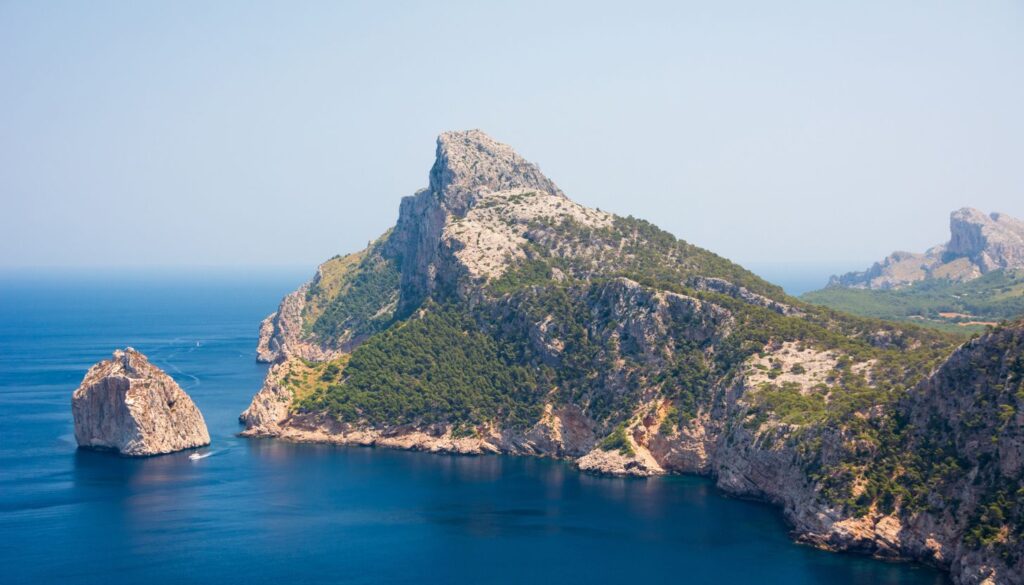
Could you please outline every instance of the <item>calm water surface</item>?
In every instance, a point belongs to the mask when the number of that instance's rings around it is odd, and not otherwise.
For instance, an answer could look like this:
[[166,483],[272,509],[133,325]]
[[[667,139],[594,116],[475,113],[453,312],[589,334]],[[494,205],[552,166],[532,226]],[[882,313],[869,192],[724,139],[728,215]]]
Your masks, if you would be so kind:
[[[0,281],[0,583],[122,584],[263,583],[594,583],[636,581],[645,583],[946,584],[945,577],[930,569],[821,552],[791,543],[779,512],[765,505],[723,498],[708,481],[699,478],[613,479],[583,476],[566,464],[529,458],[443,456],[372,449],[290,444],[237,439],[237,417],[259,386],[266,367],[253,363],[257,324],[300,279],[299,274],[237,274],[122,275],[116,278],[52,277],[7,274]],[[187,389],[203,412],[213,440],[210,457],[192,462],[183,453],[139,460],[75,450],[69,397],[89,366],[125,344],[139,348]]]

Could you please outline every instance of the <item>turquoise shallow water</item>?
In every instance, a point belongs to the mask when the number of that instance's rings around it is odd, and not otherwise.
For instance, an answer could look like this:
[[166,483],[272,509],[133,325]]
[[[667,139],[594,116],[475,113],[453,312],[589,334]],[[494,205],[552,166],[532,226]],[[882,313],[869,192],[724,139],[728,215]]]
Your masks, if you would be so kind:
[[[945,576],[931,569],[822,552],[791,543],[779,511],[764,505],[724,498],[703,478],[610,479],[582,475],[564,463],[529,458],[443,456],[363,448],[343,448],[238,439],[237,416],[259,386],[266,367],[253,363],[257,323],[300,278],[298,274],[239,274],[188,274],[55,278],[21,275],[3,275],[0,292],[0,583],[125,584],[247,583],[600,583],[638,580],[645,583],[947,584]],[[69,397],[89,366],[124,344],[135,346],[175,377],[202,409],[212,436],[211,456],[195,462],[180,454],[138,460],[75,450]]]

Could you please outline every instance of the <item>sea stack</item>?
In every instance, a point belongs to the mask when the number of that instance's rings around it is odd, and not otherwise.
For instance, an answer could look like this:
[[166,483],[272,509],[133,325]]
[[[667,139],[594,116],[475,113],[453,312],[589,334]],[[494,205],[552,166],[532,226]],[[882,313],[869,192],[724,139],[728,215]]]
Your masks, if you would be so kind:
[[171,377],[148,361],[145,355],[130,347],[114,351],[112,359],[102,361],[90,368],[82,383],[74,392],[72,398],[75,437],[79,447],[115,451],[127,456],[146,456],[162,454],[208,445],[210,438],[203,416],[191,399]]

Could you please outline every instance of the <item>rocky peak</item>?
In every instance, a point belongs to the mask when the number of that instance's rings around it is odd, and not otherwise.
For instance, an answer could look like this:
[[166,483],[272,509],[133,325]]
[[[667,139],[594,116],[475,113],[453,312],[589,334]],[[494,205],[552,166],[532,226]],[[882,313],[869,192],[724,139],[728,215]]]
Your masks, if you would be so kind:
[[429,189],[446,208],[457,216],[462,216],[477,200],[481,191],[501,191],[520,188],[541,190],[551,194],[564,196],[555,184],[540,172],[539,168],[522,157],[509,146],[495,140],[482,131],[474,129],[463,131],[453,131],[442,133],[437,140],[436,159],[429,176]]
[[987,215],[977,209],[963,208],[952,213],[950,217],[951,238],[945,252],[946,258],[950,259],[962,257],[968,258],[984,272],[1006,268],[1017,268],[1024,267],[1024,222],[1005,214],[995,213]]
[[442,236],[446,226],[455,218],[462,218],[487,194],[519,189],[533,189],[561,198],[565,197],[555,184],[541,173],[537,166],[525,160],[510,147],[493,139],[479,130],[444,132],[438,137],[436,159],[429,175],[429,187],[402,200],[397,224],[387,244],[387,255],[400,261],[402,279],[397,314],[407,314],[437,289],[453,289],[459,272],[451,266],[454,250],[447,249]]
[[897,251],[867,270],[833,277],[829,285],[853,288],[886,289],[903,287],[918,281],[935,278],[963,281],[971,280],[991,271],[1003,269],[1015,270],[1024,269],[1024,221],[999,213],[986,214],[974,208],[964,207],[950,214],[950,240],[945,244],[936,246],[921,254]]
[[975,256],[981,253],[985,247],[985,240],[982,234],[982,228],[992,223],[991,217],[976,209],[965,207],[950,213],[950,228],[951,238],[946,248],[946,254],[951,257]]
[[111,374],[117,370],[129,377],[136,378],[141,377],[141,373],[147,366],[153,368],[144,355],[131,347],[126,347],[124,350],[118,349],[113,352],[112,367],[108,370]]

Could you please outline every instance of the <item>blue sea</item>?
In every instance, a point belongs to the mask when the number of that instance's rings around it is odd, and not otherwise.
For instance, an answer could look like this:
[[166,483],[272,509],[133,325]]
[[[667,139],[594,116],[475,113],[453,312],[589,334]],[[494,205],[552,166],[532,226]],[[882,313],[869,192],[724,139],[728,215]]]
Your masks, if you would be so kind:
[[[291,271],[251,272],[239,270],[133,274],[10,273],[0,277],[0,584],[134,585],[181,584],[575,583],[860,584],[945,584],[946,576],[929,568],[819,551],[792,543],[780,512],[767,505],[727,498],[704,478],[611,479],[583,475],[564,462],[501,456],[464,457],[240,439],[237,418],[261,383],[266,367],[254,363],[257,323],[306,275]],[[212,437],[209,457],[192,462],[185,453],[142,459],[75,450],[69,398],[89,366],[127,344],[141,350],[188,390],[204,414]]]

